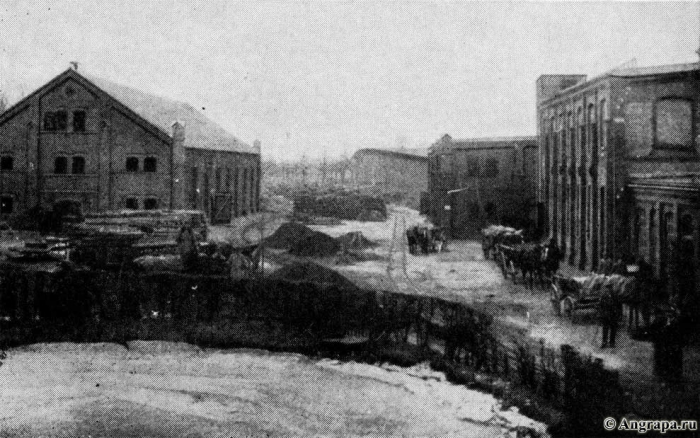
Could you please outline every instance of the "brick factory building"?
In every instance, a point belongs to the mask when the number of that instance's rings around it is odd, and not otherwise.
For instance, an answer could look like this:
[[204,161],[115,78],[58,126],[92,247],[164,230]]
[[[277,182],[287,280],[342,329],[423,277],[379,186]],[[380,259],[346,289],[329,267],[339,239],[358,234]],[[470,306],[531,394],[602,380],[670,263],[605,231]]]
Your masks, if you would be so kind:
[[402,203],[417,208],[419,205],[421,193],[425,192],[428,186],[428,168],[427,149],[386,149],[366,148],[358,150],[353,156],[351,168],[352,172],[353,184],[362,193],[383,198],[391,202]]
[[617,69],[591,80],[579,75],[544,75],[537,80],[540,175],[538,198],[544,207],[544,227],[565,251],[568,262],[584,269],[596,269],[603,257],[643,257],[654,266],[655,274],[667,283],[669,277],[690,278],[694,285],[684,285],[685,289],[697,295],[699,226],[700,222],[700,130],[698,109],[700,65],[694,63],[651,67]]
[[158,97],[68,69],[0,115],[0,216],[16,214],[38,205],[48,207],[62,200],[78,201],[85,212],[121,209],[203,209],[213,222],[227,222],[233,217],[257,211],[259,207],[260,147],[245,144],[187,104]]
[[537,152],[537,140],[535,136],[473,139],[452,139],[449,135],[445,135],[430,147],[429,157],[428,213],[433,223],[450,228],[453,237],[473,237],[487,224],[503,224],[527,229],[531,235],[535,233],[536,216]]

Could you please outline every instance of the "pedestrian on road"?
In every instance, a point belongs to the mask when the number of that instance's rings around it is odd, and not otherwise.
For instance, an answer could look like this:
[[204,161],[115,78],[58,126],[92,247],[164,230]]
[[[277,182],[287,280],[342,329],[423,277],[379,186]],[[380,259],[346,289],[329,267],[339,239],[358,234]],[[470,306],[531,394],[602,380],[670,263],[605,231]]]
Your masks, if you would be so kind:
[[604,289],[600,299],[599,308],[599,313],[601,321],[603,336],[602,344],[601,348],[605,348],[609,347],[614,348],[616,339],[617,330],[617,326],[622,313],[622,306],[615,292],[613,284],[607,284]]

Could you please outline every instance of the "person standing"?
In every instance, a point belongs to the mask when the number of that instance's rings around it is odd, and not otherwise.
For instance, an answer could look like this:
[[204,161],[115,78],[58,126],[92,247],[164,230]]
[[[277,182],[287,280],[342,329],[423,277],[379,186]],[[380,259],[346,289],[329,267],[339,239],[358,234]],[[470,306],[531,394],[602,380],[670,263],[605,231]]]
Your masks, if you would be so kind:
[[181,228],[176,240],[180,254],[182,266],[185,271],[190,271],[196,268],[198,260],[198,256],[197,239],[193,230],[188,224],[181,227]]
[[602,344],[601,348],[605,348],[609,347],[614,348],[615,346],[618,322],[622,314],[621,304],[615,293],[613,284],[606,284],[602,293],[599,304],[599,314],[601,321],[603,336]]

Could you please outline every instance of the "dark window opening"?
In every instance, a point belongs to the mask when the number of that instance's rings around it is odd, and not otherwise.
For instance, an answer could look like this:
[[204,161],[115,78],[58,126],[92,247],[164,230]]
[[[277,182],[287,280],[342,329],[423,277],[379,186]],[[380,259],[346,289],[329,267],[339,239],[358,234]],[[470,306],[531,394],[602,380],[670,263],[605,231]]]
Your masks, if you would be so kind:
[[144,209],[147,210],[154,210],[158,208],[158,200],[154,198],[149,198],[144,201]]
[[494,158],[487,158],[485,161],[484,166],[482,170],[482,177],[494,177],[498,175],[498,160]]
[[68,169],[68,161],[67,157],[59,156],[61,157],[56,157],[54,163],[54,173],[57,174],[66,174]]
[[82,110],[78,110],[73,112],[73,132],[84,132],[86,129],[86,112]]
[[55,131],[56,129],[56,122],[55,113],[51,112],[48,112],[44,114],[44,119],[43,123],[44,127],[44,130],[49,131]]
[[125,203],[125,207],[128,209],[137,210],[138,208],[138,199],[134,198],[127,198]]
[[85,172],[85,158],[83,157],[77,156],[72,158],[72,174],[84,174]]
[[[156,172],[157,170],[157,161],[156,157],[146,157],[144,160],[144,171],[147,172]],[[138,164],[136,164],[136,167],[138,167]]]
[[474,157],[475,158],[469,158],[467,161],[467,177],[474,177],[478,176],[478,171],[479,165],[478,158]]
[[10,171],[13,170],[13,165],[14,161],[12,156],[2,156],[0,159],[0,170],[6,171]]
[[137,172],[139,169],[139,159],[136,157],[127,157],[126,162],[126,171],[131,172]]
[[13,205],[14,201],[12,197],[6,196],[4,196],[0,198],[0,214],[9,214],[13,213]]
[[64,111],[57,111],[56,114],[56,129],[59,131],[65,131],[67,128],[68,124],[68,120],[67,113]]

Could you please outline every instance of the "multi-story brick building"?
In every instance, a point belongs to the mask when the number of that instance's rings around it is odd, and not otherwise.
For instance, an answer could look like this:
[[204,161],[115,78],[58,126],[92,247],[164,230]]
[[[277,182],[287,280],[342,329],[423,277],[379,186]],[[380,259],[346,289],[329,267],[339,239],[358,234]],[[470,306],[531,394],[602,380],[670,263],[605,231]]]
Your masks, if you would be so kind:
[[215,221],[228,221],[233,217],[257,211],[259,203],[260,163],[259,143],[252,147],[240,141],[189,105],[155,96],[68,69],[0,115],[0,216],[12,215],[38,205],[49,207],[56,202],[64,200],[78,201],[85,212],[118,209],[202,209]]
[[384,198],[390,201],[403,203],[418,208],[421,194],[427,190],[427,149],[387,149],[363,148],[354,153],[352,160],[352,170],[353,184],[363,193]]
[[535,136],[521,137],[462,139],[456,140],[446,135],[431,146],[429,154],[429,183],[428,192],[429,216],[433,222],[449,228],[454,237],[473,237],[485,224],[496,223],[525,228],[533,235],[536,231],[537,140]]
[[698,225],[700,221],[700,186],[697,179],[700,174],[699,114],[700,66],[695,63],[652,67],[618,69],[590,80],[580,75],[544,75],[537,80],[539,147],[539,200],[544,205],[547,232],[565,251],[567,260],[583,269],[595,269],[603,257],[643,257],[653,265],[657,275],[663,279],[680,266],[684,266],[685,277],[698,275]]

